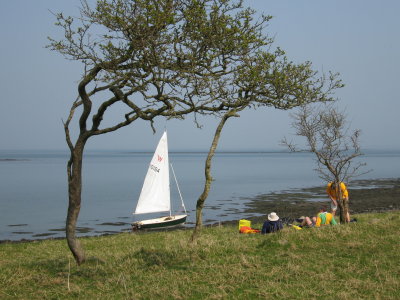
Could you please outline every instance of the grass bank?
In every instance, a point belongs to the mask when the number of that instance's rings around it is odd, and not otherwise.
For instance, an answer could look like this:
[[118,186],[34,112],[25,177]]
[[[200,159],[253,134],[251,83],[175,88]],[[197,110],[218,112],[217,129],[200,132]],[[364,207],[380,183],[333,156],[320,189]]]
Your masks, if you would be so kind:
[[205,228],[196,245],[187,245],[191,231],[183,230],[145,234],[121,234],[110,236],[87,238],[81,240],[89,257],[88,262],[80,267],[76,266],[67,248],[65,240],[48,240],[25,243],[0,243],[0,299],[224,299],[268,299],[274,297],[281,299],[297,299],[325,297],[329,299],[400,299],[400,263],[399,245],[400,211],[376,214],[357,215],[359,222],[347,225],[297,231],[292,228],[285,228],[281,233],[266,235],[238,235],[236,226]]

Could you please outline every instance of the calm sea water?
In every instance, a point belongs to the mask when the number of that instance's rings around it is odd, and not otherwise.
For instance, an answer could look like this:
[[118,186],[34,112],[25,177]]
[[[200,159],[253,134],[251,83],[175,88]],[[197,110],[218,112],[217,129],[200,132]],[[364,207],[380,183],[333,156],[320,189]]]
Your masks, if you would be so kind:
[[[67,190],[66,165],[68,153],[60,151],[38,151],[34,152],[12,151],[0,151],[0,240],[12,240],[63,237],[67,207]],[[214,180],[204,211],[204,222],[211,223],[227,220],[237,220],[244,217],[243,212],[246,202],[242,198],[249,198],[259,194],[306,187],[319,186],[324,189],[325,184],[314,171],[315,165],[312,154],[306,153],[271,153],[217,153],[214,159],[212,169]],[[92,235],[129,230],[129,223],[136,220],[132,213],[136,204],[152,153],[132,153],[119,151],[88,151],[84,158],[84,178],[82,206],[78,224],[80,231],[79,235]],[[189,215],[187,227],[194,223],[196,202],[203,189],[204,179],[203,165],[207,153],[170,153],[170,160],[173,164]],[[400,151],[369,151],[360,159],[369,165],[365,168],[374,170],[358,179],[394,178],[400,177]],[[176,207],[179,203],[179,197],[175,184],[171,183],[171,198],[176,200]]]

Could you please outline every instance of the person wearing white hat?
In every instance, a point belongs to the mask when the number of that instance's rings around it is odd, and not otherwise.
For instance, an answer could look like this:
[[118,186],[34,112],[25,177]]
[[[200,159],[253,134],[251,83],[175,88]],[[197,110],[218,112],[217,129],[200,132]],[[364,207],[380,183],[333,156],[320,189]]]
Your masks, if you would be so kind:
[[284,228],[282,222],[279,217],[275,212],[270,212],[272,213],[268,214],[268,220],[265,221],[263,225],[261,233],[264,234],[266,234],[276,232]]

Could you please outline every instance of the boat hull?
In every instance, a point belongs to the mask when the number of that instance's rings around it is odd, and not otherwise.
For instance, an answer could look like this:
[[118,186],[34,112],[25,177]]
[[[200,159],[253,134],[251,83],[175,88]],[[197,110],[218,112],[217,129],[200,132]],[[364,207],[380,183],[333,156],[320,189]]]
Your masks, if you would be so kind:
[[143,229],[147,229],[162,228],[176,226],[182,224],[186,222],[187,215],[177,215],[173,216],[170,216],[153,219],[140,221],[132,223],[132,226],[133,230]]

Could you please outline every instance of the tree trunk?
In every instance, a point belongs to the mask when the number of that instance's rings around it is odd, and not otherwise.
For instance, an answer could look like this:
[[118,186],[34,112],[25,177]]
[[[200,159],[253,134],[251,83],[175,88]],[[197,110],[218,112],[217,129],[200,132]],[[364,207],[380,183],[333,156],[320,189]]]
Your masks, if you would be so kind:
[[342,199],[338,199],[337,202],[339,210],[339,219],[341,224],[345,223],[345,217],[344,210],[343,201]]
[[68,183],[69,201],[68,212],[66,222],[66,236],[68,245],[78,265],[81,265],[85,260],[85,254],[82,247],[80,243],[76,237],[76,227],[81,205],[82,177],[82,163],[84,146],[85,142],[78,142],[72,150],[71,148],[71,155],[70,160],[68,163]]
[[348,199],[344,198],[342,194],[341,181],[338,179],[336,179],[335,182],[337,188],[336,189],[336,197],[339,209],[340,221],[341,224],[344,224],[348,222],[347,217],[347,216],[349,212],[349,203]]
[[349,201],[346,199],[341,199],[338,203],[340,215],[340,222],[341,224],[348,223],[347,216],[349,213]]
[[198,236],[202,227],[202,211],[204,207],[205,200],[207,199],[211,185],[213,179],[212,178],[210,170],[211,168],[212,159],[215,153],[216,148],[217,148],[222,129],[228,119],[233,116],[238,116],[236,113],[237,110],[234,109],[227,112],[222,118],[216,130],[213,141],[208,154],[205,165],[205,183],[203,191],[197,201],[196,208],[196,224],[195,228],[191,237],[191,242],[194,242]]

